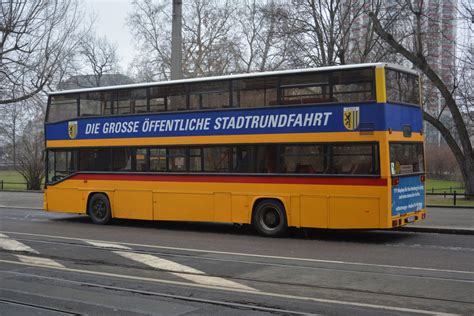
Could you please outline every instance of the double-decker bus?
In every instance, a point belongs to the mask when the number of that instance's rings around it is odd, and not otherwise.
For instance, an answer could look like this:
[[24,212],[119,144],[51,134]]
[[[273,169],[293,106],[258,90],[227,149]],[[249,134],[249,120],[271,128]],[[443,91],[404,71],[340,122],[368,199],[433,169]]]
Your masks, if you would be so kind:
[[191,79],[54,92],[49,95],[45,126],[46,156],[46,183],[44,193],[44,207],[46,211],[88,214],[96,224],[105,224],[114,218],[172,221],[196,221],[252,224],[261,235],[280,236],[290,227],[341,229],[388,229],[425,219],[425,171],[419,77],[415,70],[383,63],[374,63]]

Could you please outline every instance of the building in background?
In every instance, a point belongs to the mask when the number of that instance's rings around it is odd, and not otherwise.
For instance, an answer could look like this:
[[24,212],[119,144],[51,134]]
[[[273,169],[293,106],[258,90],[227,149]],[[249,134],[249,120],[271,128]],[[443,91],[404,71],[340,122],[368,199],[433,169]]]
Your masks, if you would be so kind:
[[[443,81],[449,86],[454,85],[457,26],[457,0],[428,0],[423,2],[425,15],[423,22],[423,36],[429,64],[440,76]],[[351,7],[351,14],[355,17],[350,28],[348,63],[372,61],[376,56],[368,55],[368,60],[361,60],[360,56],[364,56],[364,51],[370,43],[371,39],[369,17],[366,12],[379,10],[382,16],[386,19],[399,18],[400,6],[400,1],[390,0],[367,1],[363,0],[346,0],[346,5]],[[444,109],[444,101],[437,89],[429,80],[425,79],[423,83],[424,93],[424,102],[425,110],[441,118],[448,126],[451,120],[449,110]],[[426,143],[441,143],[441,134],[430,125],[426,123]],[[390,32],[400,32],[408,34],[412,32],[413,20],[408,23],[401,21],[394,24]],[[397,62],[398,56],[390,56],[384,61]]]

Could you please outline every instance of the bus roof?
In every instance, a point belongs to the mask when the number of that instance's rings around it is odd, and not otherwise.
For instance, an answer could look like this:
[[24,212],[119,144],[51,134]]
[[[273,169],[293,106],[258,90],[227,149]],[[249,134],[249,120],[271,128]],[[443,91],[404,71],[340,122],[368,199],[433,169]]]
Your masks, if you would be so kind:
[[418,72],[412,69],[399,65],[388,63],[365,63],[363,64],[356,64],[332,66],[313,68],[296,69],[277,71],[257,72],[251,73],[235,74],[221,76],[203,77],[166,81],[119,85],[89,88],[56,91],[47,93],[50,95],[58,95],[88,92],[92,92],[123,89],[152,87],[164,85],[211,81],[233,79],[237,79],[278,75],[292,74],[312,72],[320,72],[342,70],[355,69],[373,67],[385,67],[402,71],[414,74],[418,74]]

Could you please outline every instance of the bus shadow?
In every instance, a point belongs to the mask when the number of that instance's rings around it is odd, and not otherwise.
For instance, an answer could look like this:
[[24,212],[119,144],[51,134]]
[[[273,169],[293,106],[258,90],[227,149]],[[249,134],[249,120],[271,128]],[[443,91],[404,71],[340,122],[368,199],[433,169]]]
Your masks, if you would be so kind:
[[[388,230],[336,230],[303,228],[290,228],[288,233],[281,239],[294,240],[306,240],[340,242],[352,242],[376,244],[383,244],[389,242],[398,242],[409,239],[415,238],[416,234],[412,232],[408,232]],[[114,219],[109,226],[116,227],[124,227],[170,231],[188,232],[208,234],[221,234],[241,236],[252,236],[259,237],[258,233],[255,231],[251,225],[236,225],[229,223],[199,222],[169,221],[150,221],[142,220]],[[49,219],[55,222],[65,222],[92,225],[94,225],[89,217],[79,215],[74,217],[68,216],[68,217]]]

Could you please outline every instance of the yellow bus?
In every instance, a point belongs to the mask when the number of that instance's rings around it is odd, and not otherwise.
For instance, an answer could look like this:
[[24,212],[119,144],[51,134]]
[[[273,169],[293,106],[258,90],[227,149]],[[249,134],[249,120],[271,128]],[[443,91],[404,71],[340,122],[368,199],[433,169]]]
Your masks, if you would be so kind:
[[341,229],[388,229],[425,219],[425,172],[419,75],[411,69],[384,63],[373,63],[190,79],[53,92],[49,96],[45,127],[46,149],[46,183],[44,193],[44,207],[46,211],[88,214],[94,223],[105,224],[114,218],[169,221],[196,221],[252,224],[259,233],[266,236],[281,236],[290,227]]

